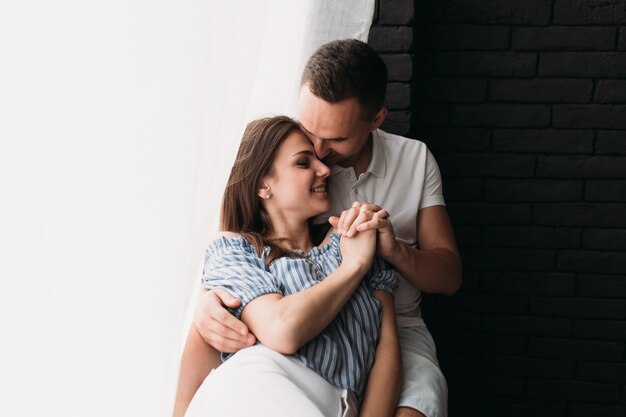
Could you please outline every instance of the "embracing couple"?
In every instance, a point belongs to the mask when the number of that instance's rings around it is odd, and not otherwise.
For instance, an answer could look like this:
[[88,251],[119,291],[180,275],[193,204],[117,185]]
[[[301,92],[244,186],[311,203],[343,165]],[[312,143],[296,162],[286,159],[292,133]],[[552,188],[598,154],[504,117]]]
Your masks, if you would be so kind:
[[434,342],[420,315],[421,292],[452,294],[461,286],[460,258],[444,203],[440,172],[432,155],[422,142],[386,133],[378,129],[388,113],[384,105],[387,77],[385,64],[369,45],[356,40],[341,40],[322,45],[310,58],[302,74],[298,122],[283,116],[256,120],[247,125],[222,201],[220,232],[206,250],[202,282],[204,287],[183,353],[174,417],[235,416],[397,416],[445,417],[447,413],[447,385],[438,365]]

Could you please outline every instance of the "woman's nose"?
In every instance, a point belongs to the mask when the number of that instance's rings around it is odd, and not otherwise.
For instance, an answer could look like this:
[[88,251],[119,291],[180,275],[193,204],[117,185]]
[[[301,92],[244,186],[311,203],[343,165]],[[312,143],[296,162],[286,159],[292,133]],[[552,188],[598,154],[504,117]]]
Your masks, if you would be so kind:
[[323,162],[319,161],[319,166],[317,172],[318,176],[323,177],[327,177],[330,173],[330,168],[326,165]]

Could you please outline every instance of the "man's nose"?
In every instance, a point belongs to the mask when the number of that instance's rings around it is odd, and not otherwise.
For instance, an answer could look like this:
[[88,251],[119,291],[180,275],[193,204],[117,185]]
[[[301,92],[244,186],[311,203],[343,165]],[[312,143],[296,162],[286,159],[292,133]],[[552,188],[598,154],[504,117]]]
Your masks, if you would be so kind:
[[327,156],[329,152],[329,149],[326,143],[326,141],[319,139],[314,139],[314,148],[317,158],[321,160]]

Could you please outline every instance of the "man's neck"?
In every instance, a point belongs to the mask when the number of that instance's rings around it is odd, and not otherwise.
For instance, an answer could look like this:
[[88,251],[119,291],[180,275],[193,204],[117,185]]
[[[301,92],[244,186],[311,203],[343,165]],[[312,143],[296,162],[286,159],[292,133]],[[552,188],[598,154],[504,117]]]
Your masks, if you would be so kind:
[[371,162],[373,155],[373,137],[371,132],[367,141],[359,153],[338,163],[341,167],[349,167],[353,168],[357,177],[366,172]]

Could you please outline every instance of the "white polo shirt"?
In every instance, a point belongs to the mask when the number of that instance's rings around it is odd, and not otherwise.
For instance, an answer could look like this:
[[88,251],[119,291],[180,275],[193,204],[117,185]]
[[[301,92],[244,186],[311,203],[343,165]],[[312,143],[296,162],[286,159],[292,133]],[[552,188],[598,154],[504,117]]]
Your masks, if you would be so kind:
[[[326,213],[316,217],[315,223],[325,223],[330,215],[338,215],[344,210],[351,207],[354,201],[359,201],[378,204],[389,212],[396,236],[399,240],[416,247],[417,236],[416,223],[418,210],[426,207],[445,204],[442,191],[441,175],[436,161],[423,142],[387,133],[378,129],[373,133],[373,152],[372,159],[366,171],[357,178],[353,167],[344,168],[338,165],[333,166],[327,188],[332,208]],[[398,315],[398,326],[402,327],[423,325],[419,305],[421,301],[421,292],[410,284],[398,273],[400,285],[395,297],[396,311]]]

